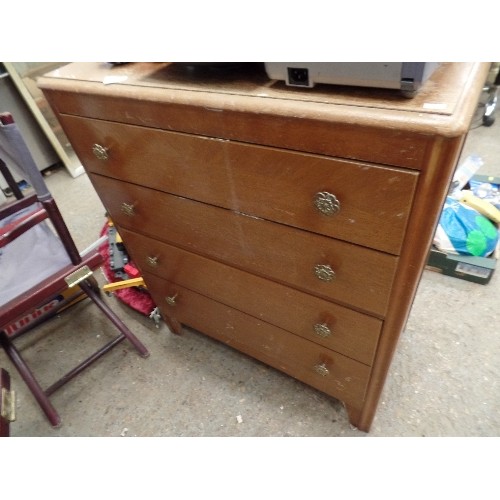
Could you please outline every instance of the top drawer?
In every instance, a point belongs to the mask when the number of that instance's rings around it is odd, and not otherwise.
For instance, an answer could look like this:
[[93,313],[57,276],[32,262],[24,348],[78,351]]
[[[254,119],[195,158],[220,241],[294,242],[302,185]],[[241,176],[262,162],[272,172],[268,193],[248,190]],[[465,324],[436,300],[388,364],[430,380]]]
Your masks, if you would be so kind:
[[[65,130],[84,166],[89,171],[256,216],[384,251],[395,255],[399,254],[418,176],[414,172],[259,146],[130,125],[63,115],[62,120]],[[95,143],[103,148],[96,154],[92,151]]]

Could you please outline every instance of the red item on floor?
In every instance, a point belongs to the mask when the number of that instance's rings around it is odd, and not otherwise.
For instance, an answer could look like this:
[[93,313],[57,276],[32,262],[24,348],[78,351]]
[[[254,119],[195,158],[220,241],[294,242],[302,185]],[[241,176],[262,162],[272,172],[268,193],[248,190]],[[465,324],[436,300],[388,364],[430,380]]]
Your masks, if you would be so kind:
[[[152,313],[156,306],[149,293],[145,288],[133,287],[118,289],[113,292],[118,299],[131,308],[147,316],[148,316]],[[104,263],[102,267],[104,275],[110,283],[122,281],[122,278],[117,278],[111,269],[110,264],[109,246],[107,241],[98,249],[104,259]],[[124,271],[127,272],[126,266],[133,272],[137,272],[137,276],[130,276],[130,278],[139,277],[139,270],[130,262],[124,267]],[[110,225],[106,223],[101,232],[101,236],[107,235]]]

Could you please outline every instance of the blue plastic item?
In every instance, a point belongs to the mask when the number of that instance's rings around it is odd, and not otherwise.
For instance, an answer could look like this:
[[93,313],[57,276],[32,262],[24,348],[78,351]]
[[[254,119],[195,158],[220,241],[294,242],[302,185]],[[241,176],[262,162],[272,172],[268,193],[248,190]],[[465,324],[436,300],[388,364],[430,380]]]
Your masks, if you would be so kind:
[[434,244],[438,249],[448,253],[486,257],[492,254],[498,243],[499,235],[498,230],[492,222],[474,209],[466,205],[451,197],[447,197],[443,209],[435,236],[434,240]]

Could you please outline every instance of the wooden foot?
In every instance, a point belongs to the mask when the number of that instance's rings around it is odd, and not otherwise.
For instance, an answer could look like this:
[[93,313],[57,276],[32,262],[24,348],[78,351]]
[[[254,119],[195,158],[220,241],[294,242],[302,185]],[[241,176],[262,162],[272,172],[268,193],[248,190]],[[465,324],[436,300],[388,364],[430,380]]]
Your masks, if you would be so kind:
[[349,404],[344,403],[348,416],[350,424],[355,427],[359,430],[365,432],[369,432],[373,417],[368,419],[366,417],[363,413],[363,408],[360,409]]
[[179,321],[174,318],[168,317],[169,316],[164,316],[164,320],[171,332],[175,334],[180,335],[182,332],[182,325]]

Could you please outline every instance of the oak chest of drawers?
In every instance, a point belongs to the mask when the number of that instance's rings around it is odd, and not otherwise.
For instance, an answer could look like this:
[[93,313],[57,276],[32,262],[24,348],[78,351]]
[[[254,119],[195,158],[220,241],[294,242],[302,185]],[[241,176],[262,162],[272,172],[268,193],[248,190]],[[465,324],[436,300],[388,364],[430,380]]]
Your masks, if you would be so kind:
[[426,259],[436,224],[488,69],[487,64],[443,63],[414,99],[407,99],[392,91],[321,86],[301,91],[270,80],[253,66],[222,74],[188,72],[184,66],[166,63],[139,63],[113,68],[105,63],[74,63],[42,78],[39,83],[143,276],[170,329],[178,334],[185,324],[343,401],[353,426],[369,431],[397,341],[406,321]]

